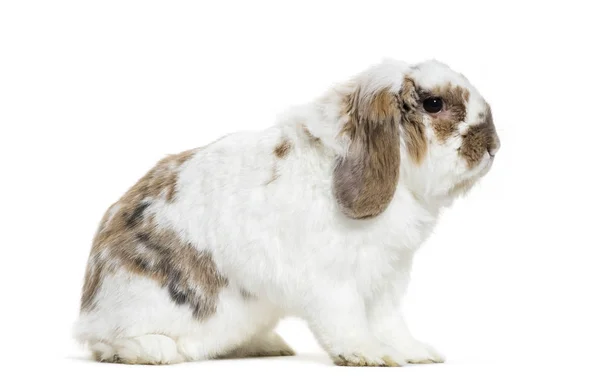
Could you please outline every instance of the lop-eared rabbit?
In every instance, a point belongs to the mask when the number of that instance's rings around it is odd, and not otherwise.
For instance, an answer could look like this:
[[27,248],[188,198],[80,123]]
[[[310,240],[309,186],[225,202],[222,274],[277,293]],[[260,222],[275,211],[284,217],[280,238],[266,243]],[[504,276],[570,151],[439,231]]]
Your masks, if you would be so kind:
[[106,212],[95,237],[85,275],[80,317],[75,328],[75,337],[88,346],[96,360],[137,364],[166,364],[225,357],[282,356],[295,354],[274,329],[280,319],[287,316],[302,317],[336,364],[359,366],[400,366],[410,363],[444,362],[439,352],[412,337],[402,315],[402,299],[407,287],[414,253],[431,233],[442,208],[449,206],[457,196],[467,192],[490,169],[500,145],[489,106],[464,76],[435,60],[414,65],[387,60],[334,87],[313,102],[292,109],[266,130],[231,134],[211,144],[162,159]]

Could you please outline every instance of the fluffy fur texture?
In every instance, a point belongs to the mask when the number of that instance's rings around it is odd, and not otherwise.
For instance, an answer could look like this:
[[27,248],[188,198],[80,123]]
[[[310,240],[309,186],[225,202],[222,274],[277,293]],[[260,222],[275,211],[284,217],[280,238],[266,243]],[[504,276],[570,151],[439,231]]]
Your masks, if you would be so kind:
[[[444,361],[439,352],[412,337],[402,318],[402,298],[407,286],[414,253],[430,234],[441,211],[489,170],[499,145],[489,106],[463,76],[434,60],[414,66],[390,60],[369,69],[347,82],[336,86],[314,102],[291,110],[269,130],[232,134],[208,146],[164,159],[108,210],[98,230],[87,267],[76,337],[88,345],[97,360],[128,363],[161,364],[224,357],[292,355],[293,351],[273,330],[280,318],[291,315],[305,318],[321,345],[338,365],[387,366]],[[445,106],[439,113],[427,113],[422,106],[424,98],[441,97]]]

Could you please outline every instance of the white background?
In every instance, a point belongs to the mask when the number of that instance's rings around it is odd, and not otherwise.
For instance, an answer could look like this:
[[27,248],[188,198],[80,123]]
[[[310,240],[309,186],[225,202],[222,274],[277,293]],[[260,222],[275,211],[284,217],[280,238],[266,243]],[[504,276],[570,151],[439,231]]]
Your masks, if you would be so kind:
[[[599,175],[600,109],[597,13],[588,2],[542,2],[430,1],[194,1],[20,1],[0,2],[0,193],[1,257],[0,379],[19,378],[6,387],[34,382],[84,386],[227,386],[231,385],[292,386],[434,386],[489,387],[550,385],[597,386],[600,357]],[[334,368],[302,322],[285,321],[279,329],[300,355],[292,358],[200,362],[166,367],[141,367],[91,363],[70,337],[71,326],[77,315],[81,284],[91,239],[104,210],[164,155],[203,145],[229,132],[268,127],[283,108],[315,98],[333,82],[343,80],[386,56],[413,62],[435,57],[466,75],[491,104],[502,144],[493,170],[469,196],[444,213],[434,235],[419,252],[408,298],[408,319],[416,335],[433,344],[449,357],[447,364],[390,368]]]

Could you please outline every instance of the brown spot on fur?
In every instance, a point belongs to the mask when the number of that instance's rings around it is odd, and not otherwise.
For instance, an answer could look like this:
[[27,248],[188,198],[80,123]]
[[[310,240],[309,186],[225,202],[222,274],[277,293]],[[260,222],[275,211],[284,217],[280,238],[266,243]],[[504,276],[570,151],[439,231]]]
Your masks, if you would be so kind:
[[285,158],[288,154],[291,148],[291,143],[288,139],[284,139],[274,148],[274,153],[276,157],[281,159]]
[[166,201],[172,201],[176,190],[178,167],[194,155],[194,150],[182,154],[171,156],[164,159],[135,185],[107,212],[95,237],[86,272],[81,303],[81,309],[85,311],[93,308],[95,298],[105,276],[121,268],[133,273],[153,279],[161,286],[167,289],[171,298],[175,303],[188,305],[196,318],[203,318],[215,313],[218,291],[227,285],[227,280],[219,274],[213,261],[211,252],[206,250],[198,250],[189,243],[181,240],[174,231],[158,227],[151,212],[151,206],[154,200],[163,196]]
[[395,192],[399,176],[400,157],[399,126],[400,114],[396,95],[389,91],[382,91],[371,96],[363,96],[358,89],[354,94],[347,96],[345,103],[347,121],[342,130],[341,134],[349,137],[350,143],[348,154],[343,158],[339,158],[334,170],[334,194],[344,213],[351,218],[359,219],[372,217],[378,215],[386,209]]
[[480,163],[486,151],[496,148],[499,142],[498,137],[496,133],[491,111],[489,105],[484,115],[485,118],[478,124],[470,126],[467,132],[463,137],[463,141],[459,151],[461,156],[466,160],[468,167],[472,168]]
[[[292,145],[290,140],[284,138],[278,143],[273,152],[274,155],[279,159],[284,159],[289,153],[291,149]],[[270,184],[279,178],[279,172],[278,174],[277,164],[273,164],[271,177],[265,184],[266,186]]]
[[403,134],[407,150],[412,160],[418,164],[423,160],[427,150],[427,142],[422,113],[419,109],[419,98],[414,81],[407,76],[404,80],[403,85],[399,94],[399,104],[402,110],[401,123],[403,130]]
[[320,138],[317,137],[312,134],[306,125],[302,125],[302,130],[311,143],[316,144],[321,144],[321,142]]
[[444,102],[444,110],[437,114],[422,113],[427,114],[432,118],[432,126],[437,137],[442,143],[450,137],[458,133],[458,124],[465,120],[466,114],[466,104],[468,103],[470,95],[469,91],[459,86],[454,86],[448,84],[442,87],[437,87],[430,91],[420,91],[419,94],[422,101],[427,98],[432,96],[441,97]]

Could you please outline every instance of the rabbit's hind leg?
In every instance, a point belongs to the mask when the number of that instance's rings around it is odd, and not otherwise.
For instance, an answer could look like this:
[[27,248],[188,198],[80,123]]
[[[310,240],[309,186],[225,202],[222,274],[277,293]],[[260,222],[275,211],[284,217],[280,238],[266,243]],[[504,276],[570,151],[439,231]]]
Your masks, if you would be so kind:
[[252,339],[238,347],[229,353],[220,358],[235,358],[258,357],[266,357],[291,356],[296,355],[294,351],[283,339],[280,335],[273,331],[267,331],[255,335]]
[[157,334],[148,334],[135,337],[114,339],[110,342],[97,342],[90,345],[90,349],[95,359],[101,362],[109,362],[131,364],[172,364],[184,361],[183,357],[178,351],[176,341],[168,336]]

